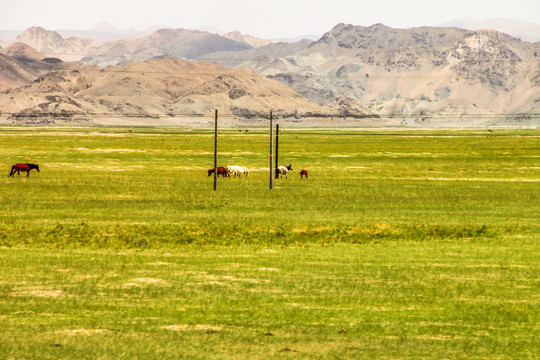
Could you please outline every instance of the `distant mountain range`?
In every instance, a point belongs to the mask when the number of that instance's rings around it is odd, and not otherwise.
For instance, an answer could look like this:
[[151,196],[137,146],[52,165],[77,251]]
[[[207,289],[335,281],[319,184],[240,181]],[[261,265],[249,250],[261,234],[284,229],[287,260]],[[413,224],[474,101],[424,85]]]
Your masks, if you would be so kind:
[[[245,51],[249,56],[236,55],[241,61],[226,60],[227,65],[233,67],[247,66],[262,74],[280,81],[321,106],[338,108],[340,113],[353,113],[375,114],[383,118],[399,119],[403,125],[470,124],[480,125],[495,124],[540,125],[540,43],[531,44],[494,31],[470,31],[454,28],[431,28],[395,29],[379,24],[368,27],[339,24],[320,39],[291,54],[275,59],[264,58],[265,47]],[[232,59],[225,54],[214,54],[216,63],[221,63],[220,59]]]
[[[12,41],[3,43],[7,48],[0,53],[0,91],[0,111],[15,114],[16,119],[49,115],[58,113],[90,117],[92,113],[147,117],[200,115],[212,107],[219,107],[238,118],[250,119],[274,108],[277,112],[295,119],[324,118],[347,125],[347,118],[357,122],[367,119],[386,124],[414,126],[491,126],[495,125],[540,126],[540,43],[529,43],[493,30],[469,30],[453,27],[426,27],[407,29],[395,29],[379,24],[367,27],[339,24],[316,41],[306,40],[291,43],[266,41],[238,33],[220,35],[206,32],[181,29],[161,29],[138,38],[117,40],[100,44],[92,40],[71,37],[66,39],[56,32],[34,27],[19,35],[16,40],[34,48],[24,48]],[[196,96],[187,90],[169,90],[182,85],[164,85],[173,77],[177,84],[199,81]],[[107,96],[94,89],[114,86],[116,96]],[[260,86],[275,89],[275,95],[264,94]],[[174,59],[196,61],[191,67],[183,63],[176,63]],[[159,68],[160,77],[152,75],[155,67]],[[204,70],[188,70],[204,64]],[[209,62],[221,65],[215,69]],[[200,91],[209,86],[213,91]],[[199,76],[201,71],[205,74],[204,80]],[[251,68],[252,73],[240,68]],[[55,92],[54,98],[46,91]],[[59,89],[54,83],[63,83]]]
[[[521,21],[513,19],[503,18],[494,18],[482,21],[471,17],[467,17],[436,25],[433,27],[456,27],[471,30],[493,30],[504,33],[528,42],[540,42],[540,24]],[[99,43],[125,39],[133,39],[143,37],[163,28],[171,28],[167,26],[159,26],[155,25],[144,30],[126,29],[119,29],[105,22],[100,22],[90,29],[86,30],[79,30],[59,29],[53,30],[65,38],[74,37],[91,39]],[[292,36],[288,38],[284,38],[265,40],[263,41],[280,42],[296,42],[304,39],[317,40],[322,36],[320,35],[311,34],[300,36]],[[0,30],[0,42],[11,41],[24,32],[17,30]],[[194,30],[209,32],[220,35],[226,34],[219,29],[211,27],[202,27]]]

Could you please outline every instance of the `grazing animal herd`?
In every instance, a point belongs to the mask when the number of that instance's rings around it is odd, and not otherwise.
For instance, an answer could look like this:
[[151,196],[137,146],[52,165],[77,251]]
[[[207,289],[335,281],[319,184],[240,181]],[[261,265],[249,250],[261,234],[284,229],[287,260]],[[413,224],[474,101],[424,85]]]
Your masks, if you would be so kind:
[[232,175],[235,177],[240,177],[244,174],[247,178],[249,173],[247,168],[234,165],[235,166],[227,166],[226,168],[229,174],[229,176]]
[[[243,176],[248,177],[249,173],[248,168],[239,166],[233,165],[231,166],[221,167],[217,167],[217,176],[228,177],[234,176],[235,177],[241,177]],[[20,177],[20,172],[26,172],[28,177],[31,170],[35,169],[40,173],[39,165],[35,164],[25,163],[19,163],[12,166],[10,172],[8,176],[13,177],[17,173]],[[287,166],[279,166],[277,169],[277,176],[278,174],[282,179],[284,174],[287,179],[288,172],[293,170],[292,165],[290,164]],[[300,173],[301,178],[305,177],[308,178],[308,170],[301,170]],[[210,176],[216,172],[216,168],[208,169],[208,176]]]
[[[224,177],[229,177],[233,176],[235,177],[239,177],[243,176],[248,177],[249,173],[248,168],[235,165],[231,166],[221,167],[217,167],[217,177],[221,176]],[[277,169],[277,173],[276,177],[279,175],[282,179],[284,175],[287,179],[288,172],[293,170],[292,164],[285,166],[279,166]],[[301,170],[300,173],[301,178],[308,178],[308,170]],[[216,168],[212,168],[207,171],[209,177],[216,172]]]

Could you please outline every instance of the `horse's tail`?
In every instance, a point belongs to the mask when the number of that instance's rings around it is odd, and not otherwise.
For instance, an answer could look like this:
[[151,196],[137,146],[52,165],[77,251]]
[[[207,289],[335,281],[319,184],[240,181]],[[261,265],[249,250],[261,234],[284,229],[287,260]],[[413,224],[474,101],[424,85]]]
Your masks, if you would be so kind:
[[9,175],[7,176],[9,177],[14,175],[15,171],[15,165],[13,165],[11,169],[11,171]]

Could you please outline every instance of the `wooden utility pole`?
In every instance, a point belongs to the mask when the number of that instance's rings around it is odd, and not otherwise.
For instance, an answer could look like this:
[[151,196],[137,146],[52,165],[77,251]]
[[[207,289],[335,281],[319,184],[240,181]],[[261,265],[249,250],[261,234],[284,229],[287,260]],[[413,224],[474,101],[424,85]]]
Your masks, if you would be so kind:
[[277,180],[278,176],[278,153],[279,135],[279,124],[276,124],[276,135],[275,154],[275,177]]
[[214,191],[217,190],[217,166],[218,146],[218,111],[216,108],[215,113],[215,131],[214,152],[214,183],[213,187]]
[[270,157],[269,166],[270,180],[269,189],[273,189],[273,163],[272,159],[273,149],[273,132],[272,134],[273,128],[273,123],[272,125],[273,120],[272,111],[270,113]]

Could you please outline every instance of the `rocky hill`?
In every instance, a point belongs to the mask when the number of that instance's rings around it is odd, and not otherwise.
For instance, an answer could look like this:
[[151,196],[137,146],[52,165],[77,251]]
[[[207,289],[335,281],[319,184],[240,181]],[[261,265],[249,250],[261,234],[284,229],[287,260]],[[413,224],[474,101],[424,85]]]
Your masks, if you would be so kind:
[[125,40],[120,40],[106,43],[94,49],[90,49],[87,56],[81,60],[86,63],[101,66],[126,64],[130,62],[138,62],[161,57],[172,57],[180,59],[194,59],[199,58],[211,53],[221,51],[241,51],[253,48],[252,46],[244,42],[239,42],[219,35],[201,31],[196,31],[181,29],[162,29],[139,39]]
[[248,57],[237,54],[238,61],[233,66],[249,66],[258,72],[283,83],[314,102],[340,113],[358,112],[377,115],[405,125],[480,126],[492,124],[534,126],[540,125],[540,43],[527,43],[503,34],[490,30],[472,31],[453,28],[429,28],[395,29],[379,24],[368,27],[339,24],[319,40],[288,54],[283,54],[278,58],[265,57],[265,47],[244,52]]
[[48,57],[54,57],[62,59],[64,61],[77,61],[84,57],[90,49],[98,46],[99,44],[93,40],[72,37],[65,39],[58,33],[54,31],[47,30],[41,27],[31,27],[21,34],[13,41],[7,43],[7,46],[17,42],[26,44]]
[[296,53],[313,43],[313,41],[304,39],[300,41],[291,43],[283,42],[273,43],[260,47],[243,51],[233,51],[215,52],[204,56],[204,59],[228,67],[249,67],[265,75],[280,73],[289,70],[293,70],[297,68],[297,64],[293,63],[289,64],[288,57]]
[[223,36],[238,42],[242,42],[250,45],[255,48],[271,44],[273,42],[270,40],[258,38],[250,35],[243,34],[237,31],[233,31],[225,34]]
[[30,84],[0,93],[0,111],[11,114],[11,120],[37,123],[55,120],[101,122],[105,119],[113,117],[150,119],[150,124],[164,118],[170,123],[181,124],[188,118],[211,117],[215,108],[232,123],[236,119],[255,122],[267,117],[272,110],[277,116],[300,118],[309,114],[320,113],[324,110],[278,82],[259,75],[247,68],[232,70],[207,62],[194,63],[170,58],[161,59],[119,66],[111,66],[104,69],[91,65],[79,64],[79,68],[50,72],[41,76]]
[[0,50],[0,91],[21,86],[27,85],[40,76],[52,71],[55,71],[80,65],[75,64],[68,64],[63,62],[56,58],[50,58],[27,45],[22,43],[15,43],[6,49]]
[[59,58],[65,61],[77,61],[81,60],[86,63],[101,66],[126,64],[130,62],[139,62],[160,57],[173,57],[181,59],[194,59],[211,53],[225,51],[242,51],[271,43],[271,41],[257,38],[249,35],[244,35],[238,32],[232,32],[223,36],[207,32],[181,29],[161,29],[142,37],[116,40],[100,44],[93,40],[76,37],[63,38],[58,32],[47,30],[41,27],[31,27],[18,36],[14,41],[1,41],[4,48],[18,42],[26,44],[47,56]]

